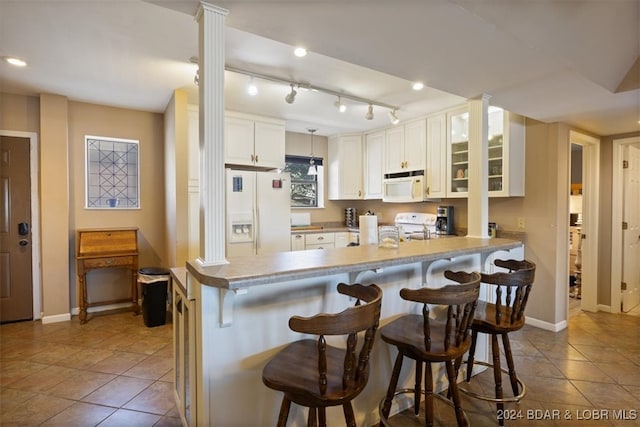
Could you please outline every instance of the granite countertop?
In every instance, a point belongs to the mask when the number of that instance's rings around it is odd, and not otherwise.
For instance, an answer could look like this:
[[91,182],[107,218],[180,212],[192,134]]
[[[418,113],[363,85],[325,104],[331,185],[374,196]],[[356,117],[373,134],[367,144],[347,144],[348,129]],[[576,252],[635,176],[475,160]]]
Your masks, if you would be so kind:
[[380,248],[376,245],[364,245],[352,247],[285,252],[263,255],[228,258],[229,264],[203,266],[194,261],[187,262],[187,268],[200,283],[225,289],[239,289],[276,282],[307,278],[315,276],[362,271],[396,265],[435,260],[476,253],[488,253],[500,250],[508,250],[522,245],[522,241],[502,238],[486,238],[453,237],[445,239],[415,240],[401,243],[397,249]]

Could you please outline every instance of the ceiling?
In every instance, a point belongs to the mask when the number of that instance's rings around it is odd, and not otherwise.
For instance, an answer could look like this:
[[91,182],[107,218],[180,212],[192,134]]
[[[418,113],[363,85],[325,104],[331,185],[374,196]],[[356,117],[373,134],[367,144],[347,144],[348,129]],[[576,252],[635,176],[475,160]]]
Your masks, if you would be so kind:
[[[281,0],[210,1],[229,10],[225,40],[226,65],[401,107],[397,113],[401,120],[447,108],[484,93],[491,96],[490,103],[544,122],[564,122],[601,136],[640,131],[640,0],[509,1],[503,0]],[[197,54],[198,27],[193,17],[199,2],[192,0],[61,1],[1,0],[0,5],[0,56],[13,55],[27,60],[29,65],[21,70],[0,62],[0,91],[21,94],[58,93],[72,100],[158,112],[163,112],[175,88],[188,90],[192,102],[197,102],[197,89],[192,81],[197,67],[188,60]],[[313,126],[322,135],[371,129],[389,125],[386,108],[374,107],[375,119],[363,119],[368,105],[343,99],[348,107],[347,113],[336,112],[334,95],[300,90],[294,104],[284,102],[290,86],[258,79],[259,95],[250,98],[244,89],[249,77],[227,71],[225,79],[225,108],[287,119],[287,130],[302,132]],[[304,58],[295,58],[291,47],[303,44],[311,52]],[[410,90],[411,81],[421,80],[429,87],[419,92]]]

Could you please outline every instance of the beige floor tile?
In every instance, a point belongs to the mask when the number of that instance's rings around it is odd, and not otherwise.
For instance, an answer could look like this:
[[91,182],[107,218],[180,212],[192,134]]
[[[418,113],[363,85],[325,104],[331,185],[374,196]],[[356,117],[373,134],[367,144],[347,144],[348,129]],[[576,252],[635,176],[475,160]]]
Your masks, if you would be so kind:
[[130,369],[134,366],[147,358],[147,355],[126,352],[114,351],[112,355],[102,360],[87,368],[87,369],[98,372],[117,374],[121,374]]
[[155,382],[123,406],[123,408],[163,415],[170,411],[175,405],[172,393],[172,384],[164,382]]
[[34,426],[42,423],[63,411],[75,403],[71,400],[65,399],[39,394],[31,398],[9,411],[0,413],[0,425],[7,426]]
[[173,359],[165,357],[151,355],[122,374],[124,375],[138,378],[142,378],[156,380],[160,378],[169,372],[170,372],[173,366]]
[[19,390],[8,388],[2,388],[0,391],[0,413],[5,413],[12,410],[19,405],[36,396],[36,393],[27,391]]
[[124,409],[119,409],[100,424],[100,427],[120,427],[124,426],[147,427],[153,426],[162,418],[158,415],[156,415],[142,412],[132,411]]
[[78,369],[87,369],[106,359],[114,354],[114,352],[110,350],[105,350],[89,348],[86,348],[81,351],[55,362],[56,365],[70,367]]
[[154,382],[147,380],[120,376],[81,399],[86,402],[116,407],[120,407],[137,395]]
[[42,424],[44,426],[53,426],[68,427],[75,426],[79,427],[86,426],[93,426],[97,425],[104,420],[116,410],[115,408],[80,402],[75,402],[75,403],[53,417],[49,419]]
[[619,384],[632,386],[640,384],[640,366],[633,363],[610,363],[595,363],[595,365],[613,379]]
[[181,419],[178,417],[174,417],[164,416],[153,426],[156,427],[181,427],[182,425]]
[[45,364],[19,360],[2,360],[0,364],[0,386],[4,387],[23,379],[36,372],[42,371],[49,366]]
[[578,360],[574,360],[552,359],[552,363],[561,371],[566,378],[573,380],[580,380],[607,383],[612,383],[615,381],[593,363],[593,362]]
[[631,396],[629,392],[621,386],[616,384],[607,384],[592,382],[572,380],[572,384],[589,400],[593,409],[609,409],[613,410],[626,409],[632,409],[637,407],[638,403],[634,396]]
[[17,389],[36,392],[46,392],[62,382],[77,375],[78,371],[74,369],[50,365],[44,369],[38,371],[28,376],[17,381],[12,382],[9,386]]
[[75,375],[58,384],[48,391],[48,394],[75,400],[79,400],[116,378],[116,375],[87,371],[80,371]]

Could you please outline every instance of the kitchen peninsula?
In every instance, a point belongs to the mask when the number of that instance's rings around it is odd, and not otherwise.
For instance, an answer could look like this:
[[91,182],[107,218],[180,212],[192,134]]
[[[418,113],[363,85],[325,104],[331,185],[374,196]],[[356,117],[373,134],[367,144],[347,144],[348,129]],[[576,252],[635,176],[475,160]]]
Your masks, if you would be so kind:
[[[188,318],[174,322],[176,345],[176,388],[178,408],[187,425],[242,426],[275,425],[282,395],[263,386],[261,379],[262,368],[283,346],[302,337],[288,329],[288,320],[292,315],[311,316],[321,312],[339,312],[350,304],[335,291],[338,283],[378,284],[384,291],[380,325],[415,308],[399,297],[399,290],[405,287],[417,288],[421,286],[438,287],[445,283],[444,270],[492,271],[492,262],[496,257],[523,259],[523,243],[515,239],[454,237],[452,238],[402,242],[397,249],[381,248],[375,245],[289,252],[266,255],[229,258],[229,264],[205,266],[196,261],[188,262],[186,268],[173,269],[174,291],[174,312]],[[377,405],[385,392],[395,357],[392,349],[378,339],[374,345],[369,383],[362,393],[353,403],[358,425],[369,426],[378,423]],[[292,405],[289,425],[306,425],[306,409]],[[342,409],[338,407],[327,410],[327,423],[331,425],[342,420]],[[413,373],[404,371],[400,380],[408,384],[413,381]],[[490,294],[483,288],[481,298],[490,300]],[[486,348],[479,348],[478,355],[486,354]],[[444,386],[439,376],[437,387]]]

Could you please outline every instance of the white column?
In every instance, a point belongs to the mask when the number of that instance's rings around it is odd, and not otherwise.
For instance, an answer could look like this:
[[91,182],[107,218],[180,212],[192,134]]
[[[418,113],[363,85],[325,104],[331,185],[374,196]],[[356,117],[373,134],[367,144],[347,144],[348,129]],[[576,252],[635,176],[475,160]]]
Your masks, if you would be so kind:
[[490,96],[483,93],[482,98],[469,100],[469,154],[468,209],[468,237],[488,237],[488,107]]
[[228,11],[201,1],[196,17],[199,25],[199,111],[200,165],[200,256],[198,260],[202,265],[213,265],[226,263],[225,254],[225,229],[224,136],[224,68],[225,64],[224,39],[225,19]]

